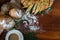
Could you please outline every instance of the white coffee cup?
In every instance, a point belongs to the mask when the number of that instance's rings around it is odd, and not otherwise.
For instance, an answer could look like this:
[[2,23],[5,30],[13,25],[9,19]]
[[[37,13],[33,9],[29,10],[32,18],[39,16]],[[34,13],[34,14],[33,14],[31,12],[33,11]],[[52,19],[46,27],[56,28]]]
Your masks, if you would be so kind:
[[5,40],[9,40],[9,36],[12,34],[16,34],[19,38],[19,40],[24,40],[23,35],[20,31],[16,30],[13,30],[9,31],[6,35]]

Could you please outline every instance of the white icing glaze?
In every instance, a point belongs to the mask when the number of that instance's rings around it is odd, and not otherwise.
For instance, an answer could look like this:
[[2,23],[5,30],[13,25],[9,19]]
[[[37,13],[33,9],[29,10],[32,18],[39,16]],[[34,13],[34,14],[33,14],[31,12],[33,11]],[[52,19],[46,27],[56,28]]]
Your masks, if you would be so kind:
[[13,27],[15,22],[12,20],[7,24],[5,19],[1,21],[0,24],[0,26],[1,24],[4,29],[8,29]]

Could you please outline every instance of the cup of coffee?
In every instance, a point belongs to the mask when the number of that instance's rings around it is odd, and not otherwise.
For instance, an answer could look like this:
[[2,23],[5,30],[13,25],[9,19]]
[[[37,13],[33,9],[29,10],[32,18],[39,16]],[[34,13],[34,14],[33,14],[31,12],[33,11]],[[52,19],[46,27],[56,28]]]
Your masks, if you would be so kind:
[[16,30],[13,30],[9,31],[6,35],[5,40],[24,40],[23,35],[20,31]]

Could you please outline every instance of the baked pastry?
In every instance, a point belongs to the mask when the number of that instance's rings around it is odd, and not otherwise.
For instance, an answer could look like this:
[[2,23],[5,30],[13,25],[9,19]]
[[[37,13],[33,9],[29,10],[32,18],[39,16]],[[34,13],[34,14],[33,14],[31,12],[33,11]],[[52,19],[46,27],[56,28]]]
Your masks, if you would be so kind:
[[13,19],[10,17],[4,15],[0,15],[0,32],[1,34],[4,29],[7,30],[13,27],[14,27],[15,23]]
[[18,0],[11,0],[11,1],[6,3],[1,6],[1,12],[5,14],[6,13],[8,13],[10,9],[15,8],[19,8],[20,9],[21,8],[20,1]]
[[52,6],[53,2],[53,0],[21,0],[21,2],[23,6],[23,8],[27,8],[26,12],[27,10],[27,12],[31,10],[32,8],[32,13],[36,13],[35,14],[44,10]]
[[24,12],[23,10],[17,8],[13,8],[9,11],[9,15],[14,18],[21,18],[23,16]]

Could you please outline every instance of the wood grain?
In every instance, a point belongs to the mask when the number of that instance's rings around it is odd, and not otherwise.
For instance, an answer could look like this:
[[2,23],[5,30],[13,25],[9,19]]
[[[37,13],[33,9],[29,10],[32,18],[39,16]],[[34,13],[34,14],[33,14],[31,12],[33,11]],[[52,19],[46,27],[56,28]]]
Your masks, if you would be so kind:
[[60,0],[55,0],[53,6],[53,8],[49,13],[42,16],[39,15],[39,24],[41,28],[45,31],[47,31],[42,33],[37,33],[37,35],[36,35],[39,39],[40,40],[60,40]]

